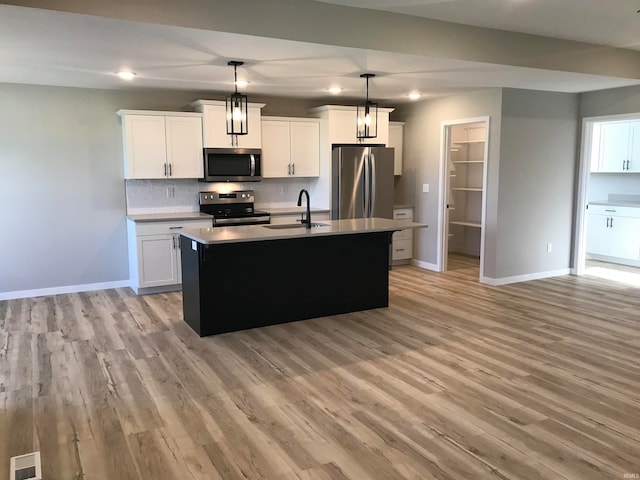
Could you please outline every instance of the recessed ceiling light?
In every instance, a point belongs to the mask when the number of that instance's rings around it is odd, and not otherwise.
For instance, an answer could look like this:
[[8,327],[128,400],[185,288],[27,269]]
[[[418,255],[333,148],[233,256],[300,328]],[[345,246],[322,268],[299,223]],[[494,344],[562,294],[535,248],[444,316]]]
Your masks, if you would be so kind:
[[132,80],[136,75],[136,73],[135,72],[127,71],[120,71],[116,72],[116,74],[118,77],[124,80]]
[[329,92],[333,94],[338,94],[342,92],[343,90],[342,88],[338,87],[332,87],[328,89]]
[[409,94],[408,93],[408,97],[413,100],[415,100],[419,99],[422,95],[421,93],[417,92],[413,92]]
[[236,83],[236,84],[239,88],[243,88],[247,86],[248,86],[249,82],[247,81],[242,80],[238,80]]

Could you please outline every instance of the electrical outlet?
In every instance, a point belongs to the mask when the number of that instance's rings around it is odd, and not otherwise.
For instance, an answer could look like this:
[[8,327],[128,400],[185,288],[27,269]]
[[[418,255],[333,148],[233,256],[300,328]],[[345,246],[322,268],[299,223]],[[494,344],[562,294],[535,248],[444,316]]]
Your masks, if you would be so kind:
[[174,186],[170,186],[166,188],[166,198],[174,198],[175,196],[175,188]]
[[424,184],[423,183],[422,188],[423,193],[428,193],[429,191],[429,184]]
[[547,253],[551,253],[552,251],[552,243],[547,243]]

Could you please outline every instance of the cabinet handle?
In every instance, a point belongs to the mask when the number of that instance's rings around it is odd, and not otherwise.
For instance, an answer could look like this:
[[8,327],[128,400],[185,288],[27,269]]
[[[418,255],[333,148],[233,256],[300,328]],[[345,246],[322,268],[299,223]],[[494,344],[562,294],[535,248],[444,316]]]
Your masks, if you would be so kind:
[[605,209],[606,212],[609,212],[616,213],[616,210],[610,209]]
[[614,227],[613,226],[613,218],[611,218],[610,221],[610,228]]
[[169,176],[172,176],[172,165],[170,162],[168,165],[169,172]]
[[295,163],[293,163],[292,166],[292,175],[295,175]]
[[288,164],[288,175],[291,175],[291,164]]
[[174,249],[175,251],[176,247],[175,236],[172,236],[172,249]]
[[164,175],[166,178],[167,174],[167,163],[164,163]]
[[609,228],[609,225],[610,217],[607,217],[606,220],[606,228]]
[[182,226],[173,226],[168,228],[171,230],[181,229],[184,227]]
[[405,216],[408,214],[404,213],[397,213],[395,214],[399,217],[400,216]]
[[630,160],[627,160],[627,166],[626,170],[629,171],[630,169]]
[[181,245],[180,240],[178,235],[176,235],[175,238],[176,238],[176,242],[177,250],[181,250]]
[[396,249],[396,252],[401,252],[406,250],[403,248],[401,249]]

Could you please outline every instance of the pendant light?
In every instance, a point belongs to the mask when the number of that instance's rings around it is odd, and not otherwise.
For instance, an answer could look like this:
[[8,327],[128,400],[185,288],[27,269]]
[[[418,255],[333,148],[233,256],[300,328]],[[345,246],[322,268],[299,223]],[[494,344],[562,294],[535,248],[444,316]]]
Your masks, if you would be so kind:
[[239,93],[238,94],[237,67],[243,65],[243,61],[229,61],[228,65],[234,67],[234,80],[235,92],[226,98],[226,117],[227,135],[246,135],[248,132],[248,118],[247,111],[248,101],[247,96]]
[[369,78],[375,77],[375,74],[369,73],[364,73],[359,76],[366,79],[366,99],[364,105],[357,105],[357,128],[356,137],[359,139],[377,138],[377,122],[378,104],[370,101],[368,96]]

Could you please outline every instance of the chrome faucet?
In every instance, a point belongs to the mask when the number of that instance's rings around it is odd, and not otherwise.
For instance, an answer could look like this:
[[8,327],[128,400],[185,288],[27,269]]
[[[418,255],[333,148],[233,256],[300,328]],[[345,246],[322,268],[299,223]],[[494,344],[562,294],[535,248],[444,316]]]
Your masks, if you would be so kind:
[[306,189],[302,189],[299,193],[298,202],[297,201],[297,206],[301,206],[302,202],[302,198],[303,192],[306,196],[306,219],[302,218],[301,222],[306,224],[306,228],[309,229],[311,228],[311,224],[310,203],[309,194],[307,190]]

